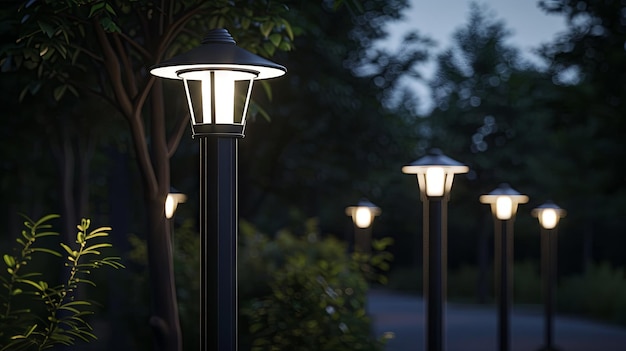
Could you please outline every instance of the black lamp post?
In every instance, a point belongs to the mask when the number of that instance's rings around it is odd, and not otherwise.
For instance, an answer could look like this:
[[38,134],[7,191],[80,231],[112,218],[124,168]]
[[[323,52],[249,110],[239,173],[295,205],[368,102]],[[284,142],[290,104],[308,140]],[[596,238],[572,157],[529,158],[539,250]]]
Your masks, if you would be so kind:
[[193,137],[198,137],[200,144],[200,221],[201,253],[200,302],[201,350],[237,351],[237,235],[238,231],[237,184],[237,141],[244,136],[246,114],[254,80],[278,77],[287,72],[284,67],[237,47],[231,35],[224,29],[210,30],[199,47],[160,63],[150,69],[150,73],[161,78],[178,79],[183,81],[190,112]]
[[512,297],[512,277],[513,253],[513,225],[518,205],[528,202],[528,196],[521,194],[512,188],[508,184],[504,183],[488,194],[480,196],[480,203],[491,204],[491,209],[494,219],[495,258],[496,294],[498,301],[498,343],[500,351],[508,351],[510,347],[510,332],[509,315]]
[[402,168],[402,172],[408,174],[416,174],[421,195],[421,199],[424,204],[423,209],[423,243],[424,295],[426,302],[426,350],[433,351],[440,351],[444,349],[443,324],[443,308],[445,296],[445,281],[447,242],[447,212],[446,205],[452,185],[454,174],[459,173],[465,173],[469,171],[468,167],[446,156],[438,149],[431,149],[427,155]]
[[366,199],[361,199],[356,206],[351,206],[346,208],[346,215],[351,216],[355,227],[355,244],[354,251],[357,252],[369,254],[371,251],[371,241],[372,231],[371,226],[375,217],[381,214],[381,209]]
[[559,350],[554,346],[553,339],[553,321],[555,284],[557,277],[557,263],[558,237],[557,226],[560,219],[565,216],[566,211],[562,209],[551,201],[549,201],[532,210],[531,214],[539,219],[541,230],[541,255],[544,302],[544,346],[539,350],[544,351],[552,351]]

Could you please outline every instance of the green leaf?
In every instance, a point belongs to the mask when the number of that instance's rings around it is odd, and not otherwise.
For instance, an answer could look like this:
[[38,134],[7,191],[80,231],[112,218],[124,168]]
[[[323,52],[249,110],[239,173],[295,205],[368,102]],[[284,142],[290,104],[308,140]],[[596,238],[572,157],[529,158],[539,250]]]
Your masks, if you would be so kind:
[[74,251],[67,245],[63,243],[60,243],[61,247],[72,257],[75,257],[77,253]]
[[4,260],[8,267],[14,267],[15,265],[15,258],[6,254],[3,257]]
[[92,17],[95,13],[101,10],[105,5],[104,1],[99,3],[96,3],[96,4],[92,6],[89,14],[88,17]]
[[269,36],[270,43],[271,41],[274,45],[274,46],[278,47],[282,40],[282,35],[278,33],[274,33]]
[[50,249],[44,248],[32,248],[31,251],[34,252],[43,252],[51,254],[58,257],[62,257],[62,255],[58,252]]
[[266,22],[263,22],[260,28],[261,33],[267,38],[274,27],[275,24],[273,22],[269,21],[264,21]]
[[40,29],[50,38],[52,38],[55,32],[53,26],[47,23],[39,21],[37,21],[37,23]]
[[67,84],[63,84],[55,88],[53,92],[53,96],[56,102],[60,101],[64,94],[67,89]]

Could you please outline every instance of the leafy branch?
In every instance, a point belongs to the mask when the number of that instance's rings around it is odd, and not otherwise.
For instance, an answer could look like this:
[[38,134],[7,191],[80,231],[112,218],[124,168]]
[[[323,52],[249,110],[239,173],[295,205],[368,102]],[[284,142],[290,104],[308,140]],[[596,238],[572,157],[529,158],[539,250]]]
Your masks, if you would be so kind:
[[[61,252],[36,245],[40,238],[59,235],[50,230],[51,226],[48,221],[60,216],[51,214],[35,222],[27,218],[24,224],[27,230],[23,230],[21,238],[15,240],[22,247],[16,255],[4,254],[3,259],[7,267],[8,277],[0,275],[3,289],[0,293],[2,304],[0,312],[0,351],[11,350],[42,350],[57,345],[72,345],[79,339],[86,342],[96,339],[93,330],[86,317],[92,314],[92,302],[78,298],[76,293],[81,283],[96,286],[93,281],[87,278],[92,270],[107,266],[117,269],[125,267],[119,262],[120,257],[114,257],[103,254],[103,250],[113,246],[109,243],[98,240],[109,236],[110,227],[102,227],[89,231],[90,219],[83,219],[77,227],[76,244],[75,249],[64,243],[60,243]],[[28,263],[42,257],[38,253],[42,253],[63,257],[66,253],[64,266],[68,267],[67,276],[60,285],[53,285],[44,280],[41,272],[25,272]],[[22,309],[14,309],[14,304],[30,306]],[[19,296],[29,297],[25,300],[17,301]]]

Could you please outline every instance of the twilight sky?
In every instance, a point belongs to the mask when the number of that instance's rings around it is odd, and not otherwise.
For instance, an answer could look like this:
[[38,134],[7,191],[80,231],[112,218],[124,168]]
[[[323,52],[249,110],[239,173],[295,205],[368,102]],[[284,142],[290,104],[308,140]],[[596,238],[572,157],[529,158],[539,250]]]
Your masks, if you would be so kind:
[[[494,14],[497,20],[502,20],[505,24],[506,28],[513,31],[508,43],[520,50],[525,57],[537,63],[541,62],[531,53],[531,49],[536,47],[543,43],[551,41],[557,33],[565,30],[565,22],[563,17],[547,14],[537,7],[538,0],[478,0],[477,3],[486,5]],[[406,12],[404,21],[392,24],[388,28],[391,35],[390,40],[385,44],[394,47],[398,45],[400,37],[409,30],[416,29],[422,34],[429,36],[437,42],[436,51],[440,51],[450,46],[452,34],[458,28],[466,25],[471,0],[411,0],[411,8]],[[431,108],[428,88],[420,84],[409,83],[414,86],[424,104],[419,111],[426,112]],[[421,70],[427,78],[431,77],[434,69],[434,64],[428,64]]]

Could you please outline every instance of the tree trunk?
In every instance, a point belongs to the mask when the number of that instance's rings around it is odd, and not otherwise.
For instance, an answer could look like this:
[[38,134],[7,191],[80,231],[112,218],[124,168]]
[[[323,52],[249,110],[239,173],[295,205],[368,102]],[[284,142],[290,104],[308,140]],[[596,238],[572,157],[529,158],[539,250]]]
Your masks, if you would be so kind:
[[150,275],[150,284],[152,299],[152,315],[149,320],[154,333],[154,350],[163,351],[182,351],[181,331],[178,319],[178,313],[173,266],[173,258],[170,233],[164,213],[165,194],[160,194],[155,198],[147,199],[148,235],[147,241],[148,249],[148,259]]

